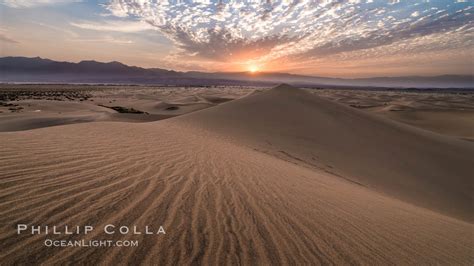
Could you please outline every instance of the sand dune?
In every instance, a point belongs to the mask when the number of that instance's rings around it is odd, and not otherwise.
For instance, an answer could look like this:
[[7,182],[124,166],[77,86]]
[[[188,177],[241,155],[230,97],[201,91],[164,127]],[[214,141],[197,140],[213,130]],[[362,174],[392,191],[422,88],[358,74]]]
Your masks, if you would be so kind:
[[474,161],[474,144],[410,127],[339,104],[335,103],[288,86],[280,86],[275,89],[213,108],[177,118],[210,130],[262,151],[279,156],[300,164],[324,169],[343,176],[360,184],[410,202],[455,216],[469,221],[473,219],[472,193],[473,189],[472,172]]
[[[52,127],[28,131],[0,133],[0,260],[2,264],[21,263],[105,263],[220,264],[390,264],[438,263],[453,264],[470,264],[473,260],[472,223],[457,218],[470,221],[469,208],[465,201],[471,196],[462,194],[469,190],[469,180],[465,180],[473,150],[469,143],[421,132],[320,99],[298,90],[282,87],[187,115],[156,122],[140,124],[101,122]],[[106,224],[164,226],[167,232],[165,236],[129,235],[105,235],[98,230],[88,235],[48,236],[60,239],[136,239],[141,242],[137,248],[52,248],[43,246],[44,235],[16,235],[16,223],[59,225],[92,225],[99,227]],[[413,190],[417,185],[420,193],[413,197]],[[401,178],[406,183],[390,183]],[[453,212],[445,208],[452,203]],[[438,201],[430,193],[438,193]],[[384,150],[388,156],[375,150]],[[409,165],[409,159],[418,160]]]

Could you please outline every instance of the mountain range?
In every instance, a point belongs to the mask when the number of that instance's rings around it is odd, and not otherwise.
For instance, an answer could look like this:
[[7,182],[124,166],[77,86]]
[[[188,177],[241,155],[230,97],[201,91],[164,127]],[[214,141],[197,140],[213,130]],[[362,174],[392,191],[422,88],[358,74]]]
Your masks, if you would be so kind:
[[77,63],[56,61],[37,57],[32,58],[26,57],[0,57],[0,82],[7,83],[15,82],[22,83],[92,83],[115,84],[147,84],[170,85],[270,85],[286,83],[298,86],[323,87],[380,87],[403,88],[474,88],[474,75],[447,75],[426,77],[422,76],[392,77],[379,77],[350,79],[309,76],[285,73],[267,72],[216,72],[212,73],[192,71],[182,72],[157,68],[145,68],[126,65],[116,61],[104,63],[91,60]]

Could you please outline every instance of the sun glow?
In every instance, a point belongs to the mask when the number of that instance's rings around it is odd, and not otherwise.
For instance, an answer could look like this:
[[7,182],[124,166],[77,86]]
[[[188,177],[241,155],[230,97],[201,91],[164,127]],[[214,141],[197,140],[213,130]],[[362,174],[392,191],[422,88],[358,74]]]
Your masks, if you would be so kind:
[[248,70],[250,71],[248,72],[255,73],[259,71],[259,70],[258,66],[252,65],[250,66],[249,66]]

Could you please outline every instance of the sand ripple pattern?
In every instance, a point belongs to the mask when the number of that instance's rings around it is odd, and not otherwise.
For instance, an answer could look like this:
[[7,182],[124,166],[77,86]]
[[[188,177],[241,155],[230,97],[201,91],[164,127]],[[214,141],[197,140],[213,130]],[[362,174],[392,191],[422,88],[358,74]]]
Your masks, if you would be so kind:
[[[473,260],[473,225],[387,197],[324,172],[305,168],[243,146],[228,142],[214,134],[179,121],[169,120],[148,124],[106,123],[80,124],[20,132],[0,134],[0,262],[5,265],[17,263],[77,263],[209,265],[238,264],[282,264],[293,265],[316,264],[398,264],[431,263],[470,264]],[[105,235],[99,229],[85,236],[59,236],[58,239],[90,239],[139,240],[139,247],[83,248],[48,248],[43,245],[44,235],[15,234],[15,226],[19,223],[62,226],[93,225],[96,229],[106,224],[148,226],[156,228],[163,224],[167,235]]]

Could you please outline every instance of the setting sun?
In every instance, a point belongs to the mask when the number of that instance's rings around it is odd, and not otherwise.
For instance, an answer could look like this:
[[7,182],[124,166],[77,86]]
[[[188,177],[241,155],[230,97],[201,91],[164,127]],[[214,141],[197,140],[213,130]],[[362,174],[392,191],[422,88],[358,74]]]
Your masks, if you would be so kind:
[[254,73],[258,72],[259,70],[259,68],[257,66],[253,65],[251,66],[249,66],[249,72]]

